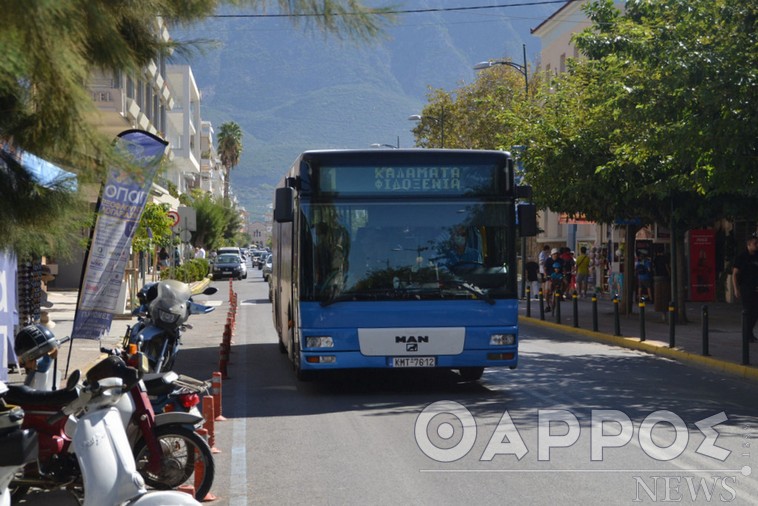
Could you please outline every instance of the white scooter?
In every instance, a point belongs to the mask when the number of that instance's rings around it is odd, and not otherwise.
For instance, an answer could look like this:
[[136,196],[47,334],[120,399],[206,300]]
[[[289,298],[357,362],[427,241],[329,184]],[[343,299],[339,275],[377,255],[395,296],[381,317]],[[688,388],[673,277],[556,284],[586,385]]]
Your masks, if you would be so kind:
[[38,446],[36,432],[20,428],[25,414],[19,407],[5,405],[3,398],[8,389],[4,382],[0,381],[0,506],[9,506],[11,502],[11,496],[8,486],[15,474],[26,464],[35,460],[38,453]]
[[[58,417],[76,416],[76,425],[72,441],[74,450],[81,470],[84,492],[83,506],[124,505],[200,505],[190,494],[174,491],[146,491],[144,480],[137,470],[121,416],[116,406],[121,398],[139,381],[138,371],[106,359],[96,366],[100,378],[88,377],[88,384],[82,388],[77,398],[63,408]],[[75,373],[69,379],[69,385],[77,383],[79,375]]]

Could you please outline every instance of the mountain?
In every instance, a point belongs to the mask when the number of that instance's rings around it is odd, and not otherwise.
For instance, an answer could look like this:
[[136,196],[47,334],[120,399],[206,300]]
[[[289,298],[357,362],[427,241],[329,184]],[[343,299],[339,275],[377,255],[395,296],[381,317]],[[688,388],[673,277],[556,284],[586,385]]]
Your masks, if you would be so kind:
[[[539,41],[529,33],[563,3],[500,1],[497,8],[471,9],[494,4],[485,0],[375,0],[366,4],[389,4],[412,13],[400,13],[381,39],[363,45],[326,35],[309,25],[293,25],[288,19],[275,17],[214,17],[195,27],[171,30],[176,40],[213,39],[215,46],[189,60],[202,95],[201,114],[216,126],[228,121],[238,122],[243,131],[243,154],[232,174],[232,190],[251,215],[251,221],[263,221],[268,210],[274,186],[302,150],[323,148],[366,148],[375,143],[413,147],[412,124],[407,117],[421,111],[430,88],[454,89],[475,79],[474,63],[503,57],[522,62],[522,44],[526,44],[530,70],[535,67],[535,56],[539,54]],[[230,8],[221,13],[243,15],[261,13]]]

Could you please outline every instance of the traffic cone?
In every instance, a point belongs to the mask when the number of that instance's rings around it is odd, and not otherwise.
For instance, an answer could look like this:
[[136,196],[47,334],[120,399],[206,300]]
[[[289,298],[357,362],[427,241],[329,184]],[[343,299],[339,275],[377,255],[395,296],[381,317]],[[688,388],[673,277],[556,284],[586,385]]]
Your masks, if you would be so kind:
[[213,399],[214,415],[215,421],[226,421],[226,418],[222,414],[222,378],[223,376],[221,372],[213,372],[211,382]]
[[204,425],[203,430],[207,433],[208,439],[208,443],[211,448],[212,453],[221,453],[215,446],[215,415],[214,400],[213,396],[203,396],[202,411],[204,419]]
[[228,346],[226,343],[222,343],[220,347],[220,355],[219,366],[220,372],[223,378],[227,379],[229,378],[228,373],[228,363],[229,359]]

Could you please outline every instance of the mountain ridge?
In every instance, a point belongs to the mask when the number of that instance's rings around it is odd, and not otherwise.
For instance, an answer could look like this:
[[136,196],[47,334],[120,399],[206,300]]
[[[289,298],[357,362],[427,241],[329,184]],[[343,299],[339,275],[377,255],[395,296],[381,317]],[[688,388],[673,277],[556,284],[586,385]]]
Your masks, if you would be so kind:
[[[318,33],[280,18],[212,18],[192,28],[172,30],[172,35],[179,40],[210,38],[218,41],[220,46],[188,60],[201,93],[202,118],[212,121],[216,131],[223,122],[235,121],[243,131],[243,154],[231,177],[233,192],[250,214],[251,221],[263,221],[269,211],[273,187],[300,152],[308,149],[331,148],[366,148],[375,143],[411,147],[413,143],[409,115],[419,113],[426,102],[426,94],[432,88],[452,90],[474,79],[473,63],[487,59],[510,58],[521,63],[523,43],[527,45],[530,72],[535,68],[535,55],[539,54],[539,42],[529,32],[559,7],[548,4],[480,11],[436,12],[400,15],[396,24],[388,27],[385,36],[371,44],[360,45]],[[417,0],[400,2],[404,8],[423,9],[457,6],[483,6],[483,0]],[[245,12],[228,8],[224,13]]]

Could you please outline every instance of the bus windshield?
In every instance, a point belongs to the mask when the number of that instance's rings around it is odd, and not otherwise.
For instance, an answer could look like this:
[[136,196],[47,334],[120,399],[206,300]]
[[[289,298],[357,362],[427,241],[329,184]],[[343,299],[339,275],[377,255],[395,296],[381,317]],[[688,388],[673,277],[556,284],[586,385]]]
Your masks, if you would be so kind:
[[514,235],[509,227],[513,222],[513,203],[469,200],[441,201],[366,201],[353,200],[324,203],[304,203],[301,208],[301,301],[319,301],[324,305],[347,300],[408,300],[481,299],[491,304],[498,298],[515,298],[516,280]]

